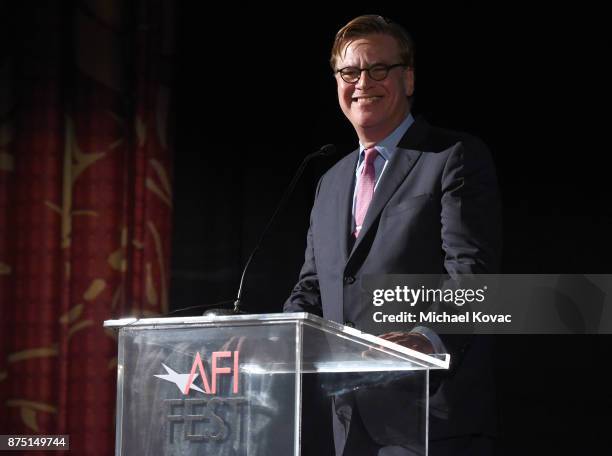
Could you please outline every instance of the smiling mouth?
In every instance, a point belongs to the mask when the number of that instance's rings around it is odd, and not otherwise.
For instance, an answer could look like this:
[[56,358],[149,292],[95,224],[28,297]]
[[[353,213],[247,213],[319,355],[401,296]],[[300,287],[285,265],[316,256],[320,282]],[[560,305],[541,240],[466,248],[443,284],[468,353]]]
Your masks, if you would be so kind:
[[361,105],[372,104],[383,98],[380,96],[367,96],[365,97],[353,97],[352,100],[353,103],[357,103]]

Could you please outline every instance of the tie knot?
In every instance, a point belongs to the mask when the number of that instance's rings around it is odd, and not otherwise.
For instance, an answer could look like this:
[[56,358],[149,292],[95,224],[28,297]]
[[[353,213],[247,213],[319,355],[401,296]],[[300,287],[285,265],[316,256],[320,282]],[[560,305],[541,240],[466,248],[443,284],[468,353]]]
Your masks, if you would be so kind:
[[366,166],[367,165],[369,165],[373,163],[376,158],[378,154],[377,148],[373,147],[364,150],[365,158],[364,158]]

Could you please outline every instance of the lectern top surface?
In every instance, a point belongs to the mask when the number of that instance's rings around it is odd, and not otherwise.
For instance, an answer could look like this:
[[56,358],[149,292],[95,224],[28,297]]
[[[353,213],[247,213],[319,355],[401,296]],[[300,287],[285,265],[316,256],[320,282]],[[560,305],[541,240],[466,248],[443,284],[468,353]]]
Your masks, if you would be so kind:
[[[304,366],[312,366],[307,370],[332,372],[336,369],[346,370],[351,362],[359,364],[359,370],[376,370],[399,369],[402,365],[406,369],[448,369],[450,358],[447,354],[427,355],[347,326],[332,322],[308,313],[275,313],[271,314],[255,314],[220,316],[183,317],[109,320],[104,323],[104,327],[117,329],[123,332],[139,332],[145,330],[189,330],[209,328],[225,329],[233,333],[251,334],[252,341],[254,327],[267,328],[268,341],[287,337],[289,328],[295,327],[299,341],[297,347],[302,351],[302,361]],[[327,359],[320,354],[327,353]]]
[[309,313],[303,312],[297,312],[295,313],[280,313],[248,314],[213,316],[174,317],[158,318],[126,318],[115,320],[108,320],[104,322],[104,327],[115,328],[119,328],[129,326],[140,326],[181,325],[218,325],[223,324],[232,325],[242,323],[251,323],[255,322],[268,323],[306,321],[337,328],[344,328],[344,326]]

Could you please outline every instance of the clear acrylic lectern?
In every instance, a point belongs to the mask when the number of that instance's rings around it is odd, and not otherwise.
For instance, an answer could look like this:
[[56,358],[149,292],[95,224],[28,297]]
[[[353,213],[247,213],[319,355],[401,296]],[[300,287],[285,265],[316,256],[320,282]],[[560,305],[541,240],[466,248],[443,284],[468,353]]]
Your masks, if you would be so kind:
[[[427,455],[428,399],[429,369],[448,369],[449,355],[429,356],[361,332],[306,313],[111,320],[104,325],[119,331],[116,437],[116,455],[159,455],[278,456],[303,455],[303,443],[318,436],[308,435],[302,425],[302,410],[305,403],[314,399],[303,394],[303,381],[316,377],[321,392],[334,404],[341,398],[353,395],[384,394],[387,388],[404,388],[413,397],[404,408],[408,418],[393,421],[404,446],[411,448],[415,454]],[[384,412],[384,398],[378,404]],[[329,414],[335,413],[330,406]]]

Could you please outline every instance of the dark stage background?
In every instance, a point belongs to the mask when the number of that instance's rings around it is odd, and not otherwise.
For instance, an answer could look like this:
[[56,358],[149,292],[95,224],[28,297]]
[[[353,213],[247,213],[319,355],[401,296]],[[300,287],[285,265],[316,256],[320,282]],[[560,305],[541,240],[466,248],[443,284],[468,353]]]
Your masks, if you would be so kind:
[[[321,160],[309,168],[294,194],[289,209],[282,214],[251,267],[245,290],[245,309],[249,312],[278,312],[295,281],[302,260],[310,206],[318,177],[340,157],[356,147],[355,134],[337,106],[334,81],[327,60],[335,31],[357,14],[376,12],[394,19],[410,30],[416,42],[416,103],[412,112],[423,115],[433,124],[476,134],[489,145],[497,166],[504,205],[504,273],[610,273],[612,214],[604,137],[610,117],[603,99],[608,98],[603,67],[610,42],[598,22],[598,13],[585,7],[560,9],[559,5],[534,9],[534,5],[479,6],[463,4],[419,6],[407,1],[400,6],[359,8],[354,3],[335,10],[303,4],[294,7],[260,8],[189,6],[179,15],[175,177],[175,209],[172,272],[171,305],[174,309],[230,299],[235,295],[241,268],[301,158],[325,143],[335,143],[341,153],[335,159]],[[593,450],[609,443],[612,405],[606,361],[611,355],[609,336],[507,336],[498,338],[496,374],[500,397],[501,436],[499,454],[595,454]]]

